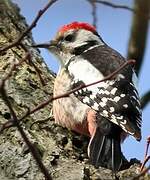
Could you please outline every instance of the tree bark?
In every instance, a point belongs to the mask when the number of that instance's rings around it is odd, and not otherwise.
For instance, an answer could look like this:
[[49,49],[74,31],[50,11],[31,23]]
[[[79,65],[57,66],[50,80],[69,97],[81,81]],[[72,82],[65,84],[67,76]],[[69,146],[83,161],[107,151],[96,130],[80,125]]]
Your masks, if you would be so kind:
[[[54,124],[54,121],[49,117],[52,103],[51,103],[42,109],[31,115],[21,122],[21,125],[30,140],[37,149],[45,166],[47,167],[53,178],[53,179],[60,180],[66,179],[71,180],[108,179],[106,180],[112,179],[111,171],[103,168],[96,169],[88,163],[86,150],[87,146],[87,138],[78,135]],[[12,75],[7,82],[5,88],[12,106],[19,118],[30,108],[31,109],[49,98],[48,97],[52,93],[54,78],[54,73],[48,69],[45,63],[41,57],[38,51],[32,48],[27,48],[32,54],[32,60],[34,64],[27,61],[22,64]],[[35,161],[30,153],[30,149],[26,145],[16,127],[12,127],[4,130],[0,135],[0,179],[7,180],[17,180],[15,179],[24,180],[43,180],[45,179],[43,175],[40,171]],[[25,20],[19,13],[19,8],[9,0],[0,0],[0,48],[10,43],[16,39],[27,27]],[[14,61],[20,61],[25,55],[24,49],[19,45],[0,54],[0,79],[10,70],[10,64]],[[0,93],[0,126],[11,119],[11,115],[7,106],[2,99]],[[136,176],[138,167],[135,163],[130,169],[121,172],[117,175],[124,180]],[[24,44],[32,44],[33,40],[30,33],[27,35],[22,42]],[[39,75],[39,71],[42,78],[44,81],[44,86],[41,82]],[[35,122],[37,122],[32,127],[30,126]],[[38,73],[35,67],[35,66],[38,68]]]

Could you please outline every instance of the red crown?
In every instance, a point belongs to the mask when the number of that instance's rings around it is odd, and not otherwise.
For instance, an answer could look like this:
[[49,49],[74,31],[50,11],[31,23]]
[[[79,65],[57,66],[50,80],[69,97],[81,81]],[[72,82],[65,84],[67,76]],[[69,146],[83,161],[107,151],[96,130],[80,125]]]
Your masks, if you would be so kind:
[[74,29],[84,29],[92,32],[96,32],[96,28],[93,26],[87,23],[77,22],[72,22],[72,23],[65,25],[59,29],[59,32],[63,33],[69,30]]

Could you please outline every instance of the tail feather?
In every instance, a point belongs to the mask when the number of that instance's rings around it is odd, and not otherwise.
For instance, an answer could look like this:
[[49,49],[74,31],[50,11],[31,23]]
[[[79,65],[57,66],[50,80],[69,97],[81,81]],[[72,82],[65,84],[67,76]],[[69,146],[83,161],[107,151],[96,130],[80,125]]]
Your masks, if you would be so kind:
[[99,128],[97,128],[95,133],[93,137],[91,138],[88,149],[88,154],[91,162],[94,166],[98,168],[100,166],[110,169],[114,172],[115,172],[119,171],[121,167],[123,162],[125,159],[121,151],[120,141],[120,137],[116,136],[117,137],[114,137],[108,134],[109,135],[106,135],[102,134]]

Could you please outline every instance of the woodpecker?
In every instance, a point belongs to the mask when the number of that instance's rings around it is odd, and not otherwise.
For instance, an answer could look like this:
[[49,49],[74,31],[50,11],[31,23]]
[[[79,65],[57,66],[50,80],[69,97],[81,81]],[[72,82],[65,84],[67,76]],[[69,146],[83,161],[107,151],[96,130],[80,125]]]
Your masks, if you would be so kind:
[[[135,79],[136,75],[131,65],[127,66],[118,73],[114,79],[108,80],[82,89],[66,97],[58,99],[53,102],[53,111],[56,123],[80,133],[90,136],[90,141],[88,147],[88,155],[91,162],[95,167],[102,166],[111,169],[115,172],[119,171],[125,159],[121,150],[121,143],[128,135],[132,135],[137,141],[141,141],[141,110],[138,92],[135,85]],[[87,84],[95,82],[102,79],[113,72],[118,69],[125,60],[119,53],[106,44],[93,26],[87,23],[79,22],[72,22],[72,23],[65,25],[59,29],[55,38],[49,43],[36,45],[33,47],[46,48],[57,57],[60,63],[60,68],[55,81],[54,88],[54,96],[56,96],[67,92],[83,84]]]

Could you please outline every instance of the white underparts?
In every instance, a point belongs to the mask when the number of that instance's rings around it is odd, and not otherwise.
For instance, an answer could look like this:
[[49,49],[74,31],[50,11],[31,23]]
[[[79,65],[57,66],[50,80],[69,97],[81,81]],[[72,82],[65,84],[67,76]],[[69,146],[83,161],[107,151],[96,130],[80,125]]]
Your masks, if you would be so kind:
[[[80,56],[77,57],[79,58],[77,58],[69,64],[68,69],[70,73],[74,78],[76,80],[80,80],[84,82],[86,84],[92,83],[98,81],[98,80],[102,80],[104,78],[103,74],[94,67],[91,63],[84,59]],[[98,88],[96,87],[100,87],[105,85],[104,84],[106,85],[107,84],[103,82],[89,87],[87,88],[90,90],[91,90],[96,93],[97,91],[98,93]]]

